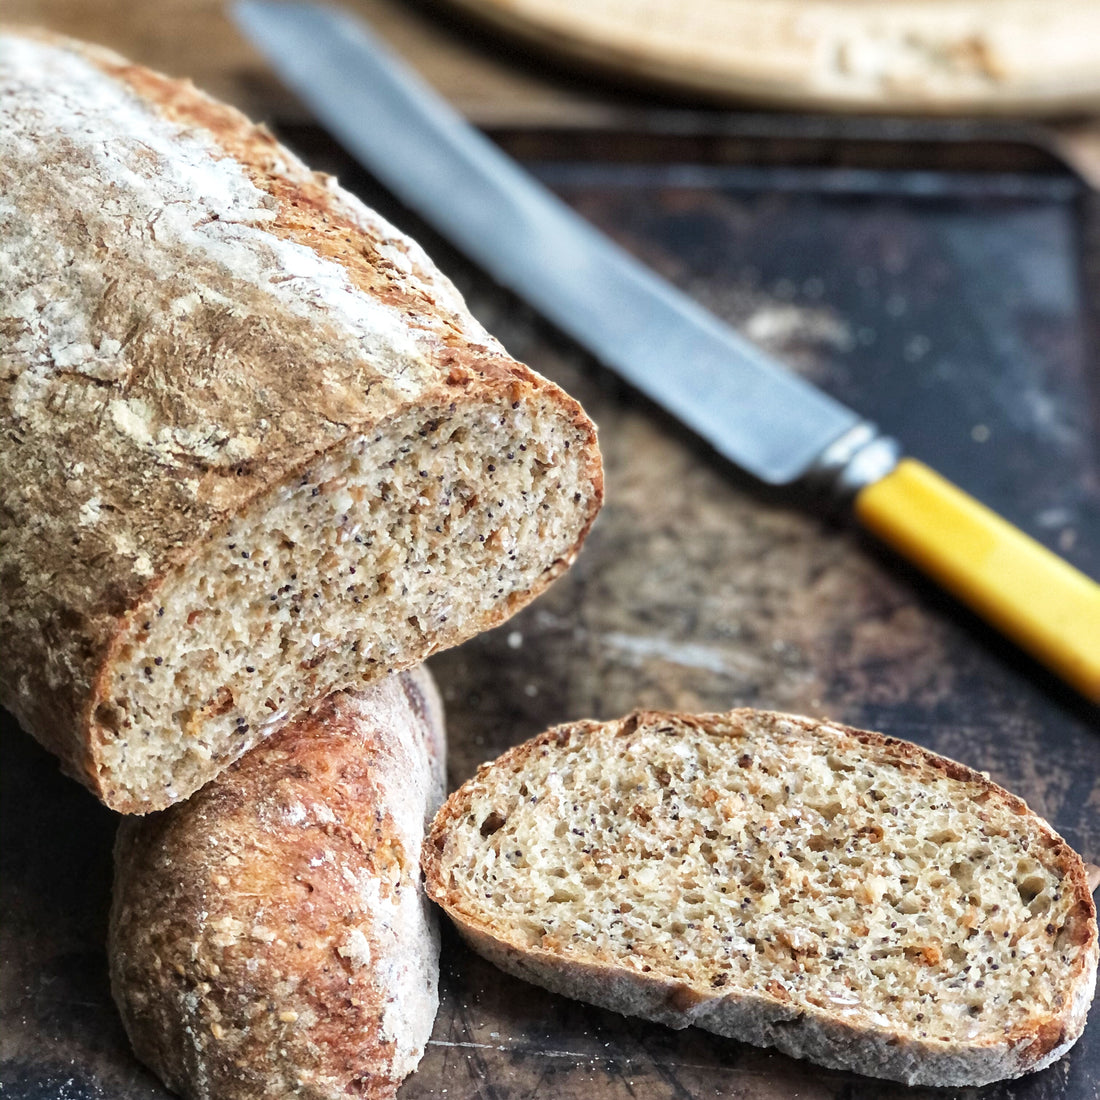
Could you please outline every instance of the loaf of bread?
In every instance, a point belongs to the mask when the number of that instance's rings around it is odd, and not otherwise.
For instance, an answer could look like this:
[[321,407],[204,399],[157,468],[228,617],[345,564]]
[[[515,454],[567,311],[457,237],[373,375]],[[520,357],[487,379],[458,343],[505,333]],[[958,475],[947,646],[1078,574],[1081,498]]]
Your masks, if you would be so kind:
[[0,34],[0,438],[1,702],[107,804],[123,812],[148,812],[182,799],[312,701],[411,665],[506,619],[568,567],[602,500],[602,475],[593,426],[574,400],[505,353],[419,247],[326,177],[312,173],[268,134],[231,108],[105,51],[46,36]]
[[1060,1056],[1078,1039],[1093,994],[1097,969],[1096,915],[1080,857],[1020,800],[970,769],[905,742],[837,725],[771,713],[737,710],[700,716],[640,712],[610,724],[583,722],[551,730],[486,765],[448,800],[435,819],[422,857],[427,889],[476,949],[503,969],[566,995],[677,1027],[693,1025],[823,1064],[905,1082],[945,1086],[977,1085],[1039,1069]]
[[364,692],[336,694],[250,752],[192,798],[159,814],[124,819],[119,829],[109,943],[113,993],[136,1052],[173,1090],[190,1100],[273,1100],[292,1095],[308,1100],[390,1097],[420,1060],[436,1014],[439,945],[433,914],[421,890],[418,860],[424,830],[443,795],[442,714],[428,675],[418,670],[386,678]]

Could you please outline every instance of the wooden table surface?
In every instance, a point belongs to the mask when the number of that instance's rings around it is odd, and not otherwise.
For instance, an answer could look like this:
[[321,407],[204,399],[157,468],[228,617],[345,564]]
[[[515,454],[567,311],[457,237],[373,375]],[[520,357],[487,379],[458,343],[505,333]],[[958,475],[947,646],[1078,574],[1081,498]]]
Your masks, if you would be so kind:
[[[369,20],[374,29],[425,75],[437,89],[479,125],[560,122],[575,124],[598,123],[631,106],[635,97],[606,90],[599,94],[587,92],[554,66],[530,61],[523,52],[453,19],[444,5],[406,0],[344,0],[343,7]],[[276,116],[283,119],[302,119],[305,110],[283,90],[263,61],[237,31],[222,0],[5,0],[0,16],[7,23],[41,25],[114,48],[135,60],[171,74],[191,77],[198,86],[257,117]]]
[[[704,710],[752,704],[834,718],[911,739],[980,769],[1023,797],[1085,855],[1100,862],[1100,716],[904,565],[842,522],[759,490],[466,263],[344,159],[235,33],[215,0],[7,0],[3,15],[100,41],[199,84],[273,123],[307,155],[421,238],[509,350],[577,395],[598,423],[607,466],[608,504],[574,570],[510,624],[431,661],[448,705],[451,785],[468,777],[479,762],[558,721],[619,715],[638,705]],[[557,191],[653,266],[817,382],[902,437],[912,449],[1094,576],[1100,575],[1100,384],[1096,375],[1097,203],[1064,171],[968,175],[929,198],[915,175],[729,162],[729,143],[659,141],[612,155],[612,142],[581,148],[556,126],[602,133],[630,119],[666,117],[668,102],[580,82],[436,15],[431,5],[358,0],[351,3],[478,124],[501,130]],[[150,1100],[168,1095],[130,1053],[110,1000],[103,949],[115,818],[57,770],[52,760],[6,718],[0,729],[0,1096],[23,1100]],[[856,1098],[945,1096],[819,1069],[693,1030],[676,1032],[560,999],[499,973],[445,933],[440,1017],[420,1071],[403,1086],[402,1098],[634,1097]],[[1095,1100],[1100,1094],[1100,1024],[1096,1020],[1070,1055],[1049,1069],[1014,1083],[950,1095]]]

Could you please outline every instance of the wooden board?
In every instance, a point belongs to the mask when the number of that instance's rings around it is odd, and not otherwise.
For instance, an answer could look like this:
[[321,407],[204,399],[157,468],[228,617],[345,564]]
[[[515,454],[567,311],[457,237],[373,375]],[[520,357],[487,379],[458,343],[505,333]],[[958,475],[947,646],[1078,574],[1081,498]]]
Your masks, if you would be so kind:
[[787,107],[870,112],[1054,114],[1100,106],[1100,7],[1086,0],[866,0],[452,0],[463,9],[535,45],[621,75],[736,103],[755,103]]

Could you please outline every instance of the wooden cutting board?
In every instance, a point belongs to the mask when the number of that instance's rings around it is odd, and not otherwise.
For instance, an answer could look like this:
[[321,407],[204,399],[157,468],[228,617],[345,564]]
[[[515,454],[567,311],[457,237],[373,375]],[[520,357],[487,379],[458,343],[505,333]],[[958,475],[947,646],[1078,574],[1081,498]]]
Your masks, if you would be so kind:
[[1100,6],[1092,0],[620,0],[452,0],[463,9],[538,46],[627,77],[736,102],[800,108],[874,112],[1051,114],[1100,106]]

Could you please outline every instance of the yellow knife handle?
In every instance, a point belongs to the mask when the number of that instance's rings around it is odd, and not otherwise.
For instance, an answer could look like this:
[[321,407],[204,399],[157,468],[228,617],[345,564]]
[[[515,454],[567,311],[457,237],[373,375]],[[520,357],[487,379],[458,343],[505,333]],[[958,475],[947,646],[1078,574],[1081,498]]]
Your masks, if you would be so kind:
[[862,525],[922,570],[987,621],[1095,703],[1100,701],[1100,585],[920,462],[904,457],[891,473],[857,492],[854,511]]

